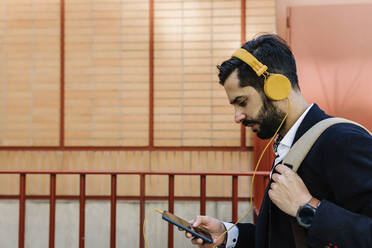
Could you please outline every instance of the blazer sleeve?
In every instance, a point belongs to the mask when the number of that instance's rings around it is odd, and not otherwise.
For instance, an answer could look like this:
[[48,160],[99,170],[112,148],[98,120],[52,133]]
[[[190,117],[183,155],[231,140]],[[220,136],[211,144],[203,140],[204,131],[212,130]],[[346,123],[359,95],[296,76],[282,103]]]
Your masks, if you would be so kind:
[[363,248],[372,248],[372,137],[362,129],[353,125],[347,124],[338,124],[326,131],[321,137],[324,144],[321,144],[322,164],[326,182],[330,189],[333,202],[323,198],[312,224],[308,231],[307,240],[308,244],[312,247],[323,247],[326,245],[333,247],[350,248],[354,247]]
[[239,230],[239,234],[236,246],[236,248],[245,247],[250,248],[254,248],[255,246],[255,225],[250,223],[239,223],[235,226],[237,226]]

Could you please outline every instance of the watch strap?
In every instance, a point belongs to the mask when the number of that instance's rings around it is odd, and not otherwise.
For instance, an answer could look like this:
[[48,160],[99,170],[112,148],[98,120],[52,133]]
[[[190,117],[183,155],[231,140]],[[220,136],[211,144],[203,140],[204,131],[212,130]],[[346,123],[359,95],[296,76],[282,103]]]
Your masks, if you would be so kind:
[[308,205],[316,209],[318,208],[321,202],[321,201],[316,198],[312,197],[309,202],[305,203]]

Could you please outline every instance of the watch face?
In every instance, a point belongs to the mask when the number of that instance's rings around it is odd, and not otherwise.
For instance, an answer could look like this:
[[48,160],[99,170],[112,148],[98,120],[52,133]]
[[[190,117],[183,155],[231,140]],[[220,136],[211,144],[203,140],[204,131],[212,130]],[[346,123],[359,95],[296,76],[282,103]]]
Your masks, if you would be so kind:
[[298,213],[297,218],[298,221],[300,225],[301,225],[304,227],[308,227],[310,226],[315,215],[315,209],[310,206],[304,205],[306,206],[301,207]]

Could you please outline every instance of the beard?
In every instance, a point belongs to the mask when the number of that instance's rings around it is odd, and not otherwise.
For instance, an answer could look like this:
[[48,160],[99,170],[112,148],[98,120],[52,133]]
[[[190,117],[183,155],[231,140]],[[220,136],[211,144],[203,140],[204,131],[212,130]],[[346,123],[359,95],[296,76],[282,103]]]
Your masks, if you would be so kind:
[[[257,136],[261,139],[268,139],[272,137],[278,129],[286,114],[282,111],[277,109],[270,101],[265,98],[263,100],[263,105],[260,110],[256,119],[254,120],[244,120],[243,123],[246,126],[250,124],[258,124],[259,126],[259,131],[257,132]],[[283,128],[284,124],[282,127]]]

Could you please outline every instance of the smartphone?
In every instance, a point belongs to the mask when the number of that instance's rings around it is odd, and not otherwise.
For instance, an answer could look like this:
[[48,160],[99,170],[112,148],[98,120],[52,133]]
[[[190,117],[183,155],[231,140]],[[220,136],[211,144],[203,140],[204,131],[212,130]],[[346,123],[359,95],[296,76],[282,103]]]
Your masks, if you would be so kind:
[[210,234],[205,230],[201,228],[195,228],[191,226],[188,222],[173,214],[167,211],[163,211],[162,218],[163,219],[190,233],[195,237],[197,238],[201,238],[202,239],[204,243],[213,243],[213,240]]

